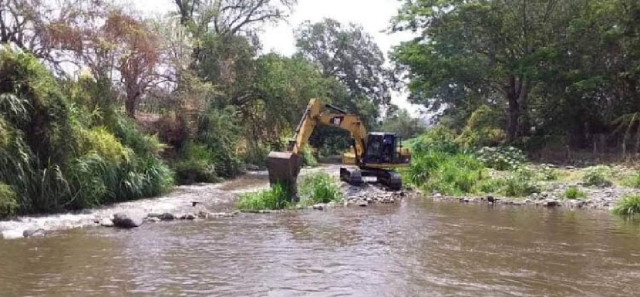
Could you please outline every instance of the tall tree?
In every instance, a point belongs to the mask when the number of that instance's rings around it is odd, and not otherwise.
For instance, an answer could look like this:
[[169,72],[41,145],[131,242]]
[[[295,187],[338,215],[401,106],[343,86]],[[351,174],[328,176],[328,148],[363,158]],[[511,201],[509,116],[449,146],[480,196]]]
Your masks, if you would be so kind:
[[476,104],[470,104],[473,108],[487,102],[503,102],[506,106],[508,140],[512,141],[528,132],[529,95],[540,79],[539,70],[547,56],[554,52],[555,36],[563,34],[562,29],[567,27],[573,13],[580,10],[584,2],[549,0],[505,0],[493,1],[479,0],[467,1],[451,0],[443,1],[429,0],[421,1],[407,0],[394,21],[394,29],[398,31],[408,30],[419,31],[422,37],[402,44],[395,50],[394,59],[402,69],[409,71],[411,98],[413,102],[439,108],[441,104],[459,108],[469,104],[469,100],[477,100]]
[[[377,106],[383,106],[389,104],[391,99],[391,92],[396,85],[396,79],[392,72],[384,66],[385,60],[383,54],[371,36],[364,32],[363,28],[354,24],[344,25],[332,19],[326,19],[317,23],[306,22],[296,31],[297,47],[299,54],[319,66],[325,76],[335,78],[347,87],[349,95],[349,105],[344,107],[355,111],[362,107],[357,102],[370,102]],[[378,112],[374,111],[371,120],[377,116]]]

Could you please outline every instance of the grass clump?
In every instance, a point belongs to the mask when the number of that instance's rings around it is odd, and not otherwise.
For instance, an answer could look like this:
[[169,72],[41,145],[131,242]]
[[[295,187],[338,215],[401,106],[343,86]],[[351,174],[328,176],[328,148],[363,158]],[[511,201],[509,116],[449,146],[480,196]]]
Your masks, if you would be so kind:
[[488,179],[484,166],[479,160],[470,154],[460,153],[452,155],[439,152],[429,152],[414,159],[409,169],[403,172],[404,179],[410,183],[430,192],[437,192],[447,195],[458,195],[472,192],[479,187],[483,180]]
[[628,216],[634,215],[640,213],[640,195],[629,195],[625,196],[620,200],[614,208],[613,211],[614,214]]
[[586,197],[586,193],[585,192],[580,190],[576,187],[570,187],[566,189],[564,193],[564,197],[567,199],[575,200],[576,199],[580,199]]
[[607,187],[612,185],[612,182],[610,180],[610,172],[609,167],[602,165],[587,168],[584,175],[582,179],[583,183],[588,186]]
[[640,172],[639,172],[629,176],[622,181],[623,185],[634,188],[640,188]]
[[5,184],[0,183],[0,219],[14,214],[18,207],[18,204],[16,200],[16,196],[15,192],[11,188],[11,187]]
[[308,205],[320,203],[325,203],[341,201],[343,196],[335,180],[327,173],[314,174],[303,179],[300,186],[301,201]]
[[287,208],[291,205],[289,193],[284,186],[277,184],[268,189],[257,192],[242,194],[236,203],[236,207],[241,210],[278,210]]
[[538,187],[535,183],[535,173],[529,169],[523,168],[519,168],[511,175],[504,179],[504,185],[503,192],[505,196],[512,197],[524,197],[529,195],[538,191]]

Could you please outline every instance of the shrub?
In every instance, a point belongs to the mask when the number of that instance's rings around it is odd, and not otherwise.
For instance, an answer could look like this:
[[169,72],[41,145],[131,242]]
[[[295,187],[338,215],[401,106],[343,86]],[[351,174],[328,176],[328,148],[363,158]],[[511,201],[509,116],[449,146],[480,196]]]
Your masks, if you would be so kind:
[[584,176],[583,177],[583,182],[586,186],[590,186],[605,187],[611,186],[611,181],[609,180],[610,172],[609,168],[603,165],[600,165],[588,168],[587,168]]
[[501,127],[502,126],[500,122],[502,116],[500,112],[486,105],[483,105],[474,111],[470,116],[461,134],[456,139],[456,141],[465,147],[496,146],[504,142],[506,138],[506,134]]
[[307,145],[302,151],[303,165],[308,166],[314,167],[318,165],[318,162],[314,155],[311,147]]
[[480,182],[477,187],[477,190],[474,192],[478,192],[488,194],[498,193],[505,185],[505,183],[503,179],[498,179],[492,178],[490,179],[485,179]]
[[626,186],[634,188],[640,188],[640,172],[639,172],[629,176],[623,180],[623,184]]
[[513,169],[523,163],[526,159],[524,153],[520,150],[516,148],[512,147],[482,147],[478,152],[479,159],[488,167],[493,168],[497,170],[509,170]]
[[524,168],[520,168],[511,175],[504,179],[504,187],[503,191],[506,196],[513,197],[524,197],[529,195],[538,191],[537,187],[533,180],[534,175],[532,171]]
[[427,155],[419,157],[406,172],[407,178],[414,185],[423,187],[427,191],[431,192],[436,191],[443,194],[450,195],[456,195],[473,192],[477,187],[480,181],[487,178],[482,163],[473,156],[466,154],[457,154],[452,156],[440,153],[428,153]]
[[308,204],[327,203],[334,201],[339,201],[343,198],[337,183],[331,176],[325,173],[321,173],[305,177],[301,182],[300,187],[301,200]]
[[258,192],[242,194],[236,204],[236,208],[243,210],[278,210],[286,208],[291,204],[288,192],[284,186],[277,184],[269,189],[260,191]]
[[412,151],[414,155],[419,155],[431,151],[444,152],[442,153],[454,154],[462,152],[462,148],[455,140],[455,133],[454,131],[443,126],[438,125],[430,129],[419,137],[408,140],[405,143]]
[[577,199],[586,197],[586,193],[580,190],[576,187],[570,187],[566,189],[564,193],[565,198],[570,199]]
[[614,208],[613,211],[615,214],[629,216],[634,215],[640,213],[640,195],[629,195],[625,196],[621,199]]
[[16,200],[16,195],[9,185],[4,184],[0,183],[0,219],[14,214],[18,207],[18,204]]
[[553,181],[558,179],[559,177],[557,170],[551,168],[545,167],[542,170],[542,179],[548,181]]

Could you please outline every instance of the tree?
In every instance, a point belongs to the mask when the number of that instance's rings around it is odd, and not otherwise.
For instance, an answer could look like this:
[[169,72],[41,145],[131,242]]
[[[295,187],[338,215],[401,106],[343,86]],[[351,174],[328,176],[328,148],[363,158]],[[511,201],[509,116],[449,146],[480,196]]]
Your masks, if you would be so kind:
[[159,75],[157,71],[157,67],[160,59],[160,53],[158,48],[159,40],[155,32],[151,31],[149,26],[142,21],[132,16],[119,11],[114,11],[108,17],[102,29],[103,36],[109,44],[108,45],[115,54],[115,60],[114,68],[118,71],[126,95],[125,106],[126,112],[130,117],[134,117],[137,105],[144,94],[152,85],[158,81]]
[[62,66],[65,63],[74,63],[78,62],[73,59],[74,53],[81,50],[89,37],[91,26],[98,20],[104,17],[106,5],[100,0],[62,0],[58,1],[46,0],[0,0],[0,43],[12,45],[33,55],[49,65],[60,74],[64,73]]
[[436,108],[443,104],[454,108],[468,106],[467,114],[482,104],[490,102],[501,102],[506,105],[507,121],[507,135],[510,142],[526,134],[529,127],[528,115],[531,90],[535,88],[540,78],[540,70],[546,58],[554,53],[558,35],[564,34],[563,29],[568,27],[574,13],[582,10],[583,2],[543,0],[460,1],[456,0],[440,1],[417,1],[407,0],[394,21],[394,30],[401,31],[407,30],[422,31],[421,37],[403,44],[396,48],[393,58],[402,70],[409,70],[411,101]]
[[[333,77],[346,86],[348,91],[348,100],[339,103],[345,104],[344,108],[355,111],[371,110],[366,105],[370,103],[377,107],[388,105],[391,98],[391,92],[396,85],[396,80],[392,72],[384,67],[384,56],[371,36],[363,31],[362,27],[352,24],[345,26],[332,19],[325,19],[318,23],[306,22],[298,28],[296,34],[298,54],[316,64],[321,69],[324,76]],[[377,108],[372,113],[366,115],[368,122],[373,123],[378,114]]]
[[382,130],[386,132],[391,132],[396,133],[396,135],[404,139],[407,139],[418,135],[423,132],[425,128],[423,124],[419,118],[412,117],[406,109],[397,109],[391,113],[383,120],[382,125]]

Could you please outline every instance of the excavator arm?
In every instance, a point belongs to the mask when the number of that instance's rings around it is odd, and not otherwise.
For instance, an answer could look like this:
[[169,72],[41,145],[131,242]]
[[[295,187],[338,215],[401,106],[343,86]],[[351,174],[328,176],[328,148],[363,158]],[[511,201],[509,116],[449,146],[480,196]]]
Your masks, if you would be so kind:
[[270,152],[268,159],[268,165],[269,177],[271,184],[278,183],[283,184],[295,196],[297,176],[302,165],[302,160],[301,156],[303,148],[307,143],[313,131],[317,125],[326,125],[342,129],[348,131],[353,140],[353,144],[356,162],[363,156],[366,148],[366,143],[367,131],[359,117],[355,115],[328,104],[323,107],[317,99],[311,99],[305,111],[285,152]]

